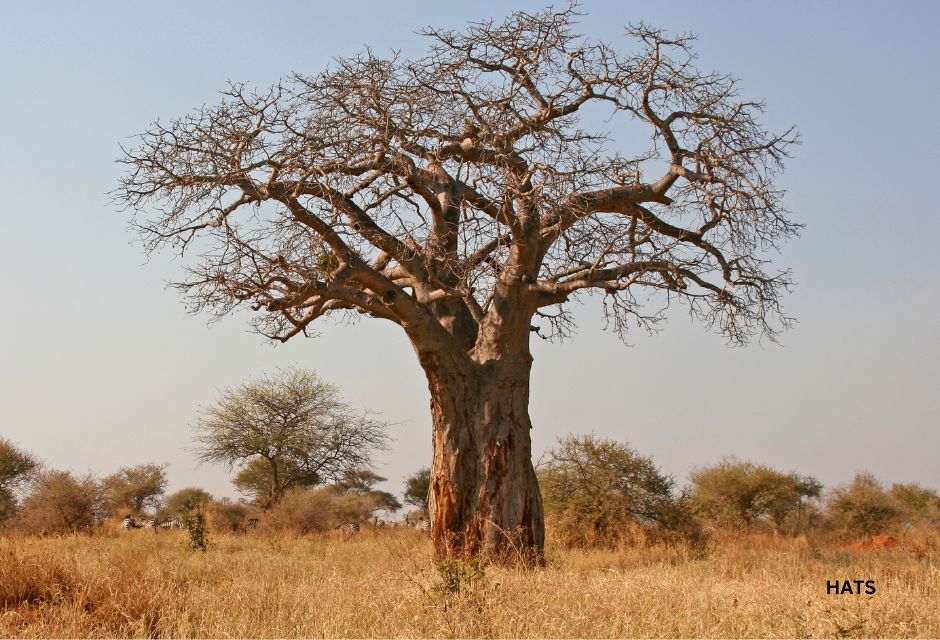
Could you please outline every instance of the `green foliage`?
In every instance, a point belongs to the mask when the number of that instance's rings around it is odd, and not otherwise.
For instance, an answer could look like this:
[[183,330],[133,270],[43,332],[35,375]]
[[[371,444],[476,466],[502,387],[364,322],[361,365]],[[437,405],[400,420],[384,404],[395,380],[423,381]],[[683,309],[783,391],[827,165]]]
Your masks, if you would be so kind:
[[386,440],[385,425],[370,418],[367,413],[356,411],[342,401],[337,388],[320,380],[314,373],[298,369],[285,369],[273,375],[248,381],[236,389],[225,391],[218,402],[204,411],[196,427],[202,460],[226,464],[239,470],[235,484],[265,510],[274,507],[289,488],[307,487],[326,482],[340,482],[349,472],[370,467],[373,450],[384,448]]
[[418,507],[426,512],[428,509],[428,498],[430,490],[430,468],[425,467],[417,471],[406,479],[404,498],[405,503]]
[[879,534],[898,523],[903,516],[903,510],[897,499],[870,473],[862,473],[856,475],[850,484],[833,488],[827,500],[827,507],[830,518],[837,529],[867,535]]
[[149,509],[156,510],[160,507],[162,497],[165,492],[167,481],[165,471],[167,465],[147,464],[142,464],[131,467],[122,467],[115,473],[103,479],[102,484],[107,494],[107,502],[112,512],[118,512],[128,510],[135,514],[140,514]]
[[617,542],[629,523],[677,530],[694,528],[694,523],[685,505],[685,498],[676,491],[673,479],[659,471],[651,458],[642,456],[626,444],[590,435],[569,435],[560,439],[556,448],[549,451],[537,470],[546,516],[553,521],[567,544],[612,544]]
[[192,549],[205,552],[208,548],[209,542],[206,517],[201,503],[182,517],[182,525],[189,535],[189,544]]
[[783,527],[791,514],[800,514],[806,499],[819,497],[823,486],[812,477],[778,471],[766,466],[727,458],[719,464],[694,471],[691,475],[692,485],[692,501],[698,513],[715,524],[726,526],[750,526],[757,521],[770,520],[778,529]]
[[485,578],[485,569],[479,558],[474,557],[467,561],[459,559],[449,559],[437,565],[437,570],[440,580],[434,590],[446,595],[457,595],[462,591]]

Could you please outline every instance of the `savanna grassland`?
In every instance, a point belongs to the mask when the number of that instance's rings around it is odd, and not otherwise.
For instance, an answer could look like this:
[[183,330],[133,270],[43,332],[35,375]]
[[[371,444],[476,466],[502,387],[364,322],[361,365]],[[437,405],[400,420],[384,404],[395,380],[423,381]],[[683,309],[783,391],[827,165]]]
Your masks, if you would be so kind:
[[[191,551],[185,532],[131,531],[43,538],[0,537],[0,637],[811,637],[940,637],[940,537],[936,534],[908,534],[897,548],[857,552],[835,542],[765,536],[715,537],[702,549],[681,544],[647,543],[606,550],[548,549],[547,567],[535,570],[434,564],[428,539],[410,529],[363,532],[347,538],[335,533],[296,537],[256,535],[213,535],[208,552]],[[875,579],[876,595],[826,595],[827,579]]]

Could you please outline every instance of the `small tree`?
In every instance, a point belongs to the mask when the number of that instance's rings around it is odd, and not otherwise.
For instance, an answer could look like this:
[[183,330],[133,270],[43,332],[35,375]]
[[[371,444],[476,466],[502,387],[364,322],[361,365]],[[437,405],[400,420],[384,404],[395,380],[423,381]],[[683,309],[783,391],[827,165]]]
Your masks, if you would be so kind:
[[655,524],[669,528],[678,528],[689,521],[681,517],[680,497],[675,490],[674,480],[660,471],[649,457],[642,456],[626,444],[590,435],[569,435],[559,439],[557,447],[548,451],[537,469],[547,516],[556,519],[566,534],[567,542],[614,542],[619,538],[629,522],[645,525]]
[[427,513],[428,507],[428,498],[430,491],[430,481],[431,473],[430,468],[426,467],[414,473],[406,479],[404,498],[405,503],[417,507]]
[[783,527],[785,520],[791,513],[799,512],[806,498],[819,497],[823,486],[812,477],[780,472],[769,467],[732,459],[727,459],[716,465],[697,470],[691,474],[692,486],[692,499],[697,509],[704,517],[719,525],[749,527],[756,521],[763,519],[771,520],[778,528]]
[[25,487],[39,467],[38,461],[31,455],[19,449],[6,439],[0,437],[0,522],[14,513],[16,507],[17,493]]
[[147,464],[143,464],[135,466],[120,468],[117,472],[105,478],[102,482],[103,487],[108,497],[108,504],[112,512],[120,512],[128,509],[135,514],[141,514],[148,510],[156,511],[160,506],[162,497],[165,492],[167,481],[165,471],[167,465]]
[[106,513],[106,494],[99,482],[90,474],[80,477],[65,471],[42,471],[36,475],[17,519],[19,527],[27,531],[40,534],[48,534],[74,532],[91,526],[101,521]]
[[871,473],[861,473],[856,475],[850,484],[833,488],[827,500],[827,510],[831,520],[836,527],[845,531],[871,535],[883,532],[898,521],[902,515],[902,510],[897,501]]
[[297,369],[286,369],[273,376],[265,376],[246,382],[236,389],[226,390],[218,402],[204,411],[196,426],[201,459],[210,462],[220,462],[240,469],[235,484],[254,497],[265,511],[278,503],[287,489],[341,481],[349,473],[371,466],[373,451],[384,447],[387,438],[384,424],[371,419],[366,412],[355,411],[341,399],[337,388],[320,380],[314,373]]

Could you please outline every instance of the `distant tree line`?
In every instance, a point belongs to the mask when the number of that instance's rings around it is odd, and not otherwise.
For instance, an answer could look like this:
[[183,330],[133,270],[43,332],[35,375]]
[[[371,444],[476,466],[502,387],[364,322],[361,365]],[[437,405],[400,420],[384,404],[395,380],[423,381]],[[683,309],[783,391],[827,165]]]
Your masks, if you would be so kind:
[[[413,509],[407,520],[426,518],[431,494],[431,470],[424,466],[406,479],[403,500],[379,487],[386,479],[373,472],[374,453],[386,448],[386,424],[344,402],[335,388],[307,370],[285,369],[222,392],[218,401],[204,410],[194,426],[201,460],[223,464],[236,473],[233,481],[242,499],[216,498],[195,486],[167,495],[167,466],[153,463],[125,466],[102,478],[47,468],[32,455],[0,437],[0,526],[24,532],[50,534],[92,529],[109,520],[197,517],[214,531],[238,531],[249,522],[268,531],[317,532],[383,515],[387,518],[409,505]],[[589,435],[567,435],[545,454],[536,468],[550,533],[562,544],[579,546],[616,545],[625,541],[663,537],[702,541],[713,531],[738,530],[793,535],[819,530],[863,536],[922,526],[940,526],[940,497],[936,491],[914,483],[886,486],[869,473],[857,474],[850,483],[825,490],[816,478],[733,458],[692,471],[688,486],[679,486],[673,477],[662,472],[650,456],[644,456],[625,443]]]
[[732,458],[692,471],[689,486],[681,488],[648,457],[638,453],[627,444],[590,435],[570,435],[559,439],[557,446],[547,452],[538,467],[549,531],[563,544],[578,546],[615,545],[650,536],[681,537],[700,541],[710,532],[722,530],[761,531],[789,535],[821,531],[854,535],[871,535],[923,526],[940,527],[940,497],[936,491],[916,483],[884,485],[869,473],[857,474],[850,483],[823,491],[823,485],[815,478]]

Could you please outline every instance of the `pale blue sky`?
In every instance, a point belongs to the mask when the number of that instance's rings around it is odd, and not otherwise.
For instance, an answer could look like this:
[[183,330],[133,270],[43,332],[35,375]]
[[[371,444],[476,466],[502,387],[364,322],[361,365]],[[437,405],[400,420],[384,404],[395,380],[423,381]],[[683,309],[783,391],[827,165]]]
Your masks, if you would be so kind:
[[[320,325],[320,338],[273,346],[248,331],[243,317],[208,326],[205,317],[186,316],[176,294],[163,287],[179,268],[169,254],[148,263],[106,195],[118,178],[118,145],[159,117],[170,118],[212,101],[228,79],[266,84],[292,71],[318,72],[332,57],[355,53],[364,45],[418,56],[426,45],[414,32],[425,24],[460,27],[466,20],[502,15],[509,7],[537,9],[542,3],[475,2],[458,8],[442,3],[218,2],[5,3],[0,10],[0,275],[5,283],[0,318],[0,432],[56,467],[107,474],[123,463],[169,462],[172,489],[196,484],[219,494],[232,494],[225,470],[194,465],[189,426],[198,407],[213,400],[218,389],[279,365],[308,366],[340,386],[349,400],[401,424],[380,468],[396,491],[403,476],[430,461],[430,425],[425,380],[402,333],[376,320],[351,327]],[[786,246],[778,264],[792,266],[799,285],[786,306],[801,322],[776,345],[734,349],[678,313],[657,337],[636,334],[629,349],[603,331],[597,307],[584,307],[576,339],[563,345],[536,344],[532,404],[536,457],[562,433],[590,431],[628,441],[683,481],[693,466],[709,464],[729,454],[819,477],[825,484],[847,481],[856,470],[869,470],[887,481],[917,481],[940,488],[940,319],[937,242],[940,229],[932,159],[940,145],[937,121],[940,4],[852,3],[586,2],[582,32],[621,44],[621,26],[642,20],[676,31],[696,31],[701,65],[739,75],[746,95],[766,99],[771,129],[798,124],[802,138],[783,180],[794,217],[808,225],[803,236]]]

